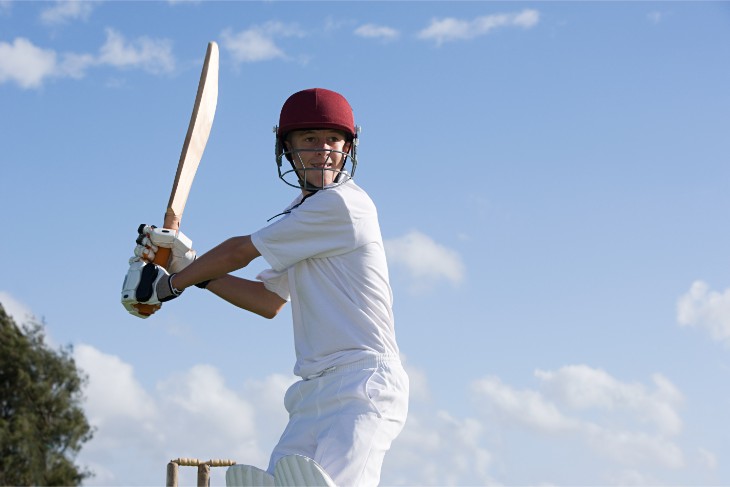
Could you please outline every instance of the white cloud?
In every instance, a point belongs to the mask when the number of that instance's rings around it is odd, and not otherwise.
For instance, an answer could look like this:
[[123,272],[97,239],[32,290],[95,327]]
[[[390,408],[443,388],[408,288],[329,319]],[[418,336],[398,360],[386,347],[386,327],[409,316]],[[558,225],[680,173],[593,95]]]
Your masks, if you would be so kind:
[[[681,421],[674,408],[681,398],[680,393],[664,378],[655,375],[656,392],[648,393],[646,387],[622,383],[604,372],[584,366],[560,368],[557,372],[536,371],[536,376],[546,385],[543,391],[515,389],[503,383],[497,377],[486,377],[473,383],[473,391],[484,406],[485,413],[492,414],[507,424],[519,425],[538,435],[576,439],[590,447],[595,453],[624,465],[635,466],[658,465],[664,468],[674,469],[684,467],[684,457],[680,448],[667,437],[680,433]],[[647,421],[654,422],[659,431],[646,433],[642,428]],[[599,412],[593,420],[584,419],[585,409]],[[651,413],[656,413],[658,418],[648,418]]]
[[479,17],[472,20],[464,20],[452,18],[433,19],[430,25],[419,32],[417,38],[425,40],[434,40],[438,46],[448,42],[471,39],[488,34],[495,29],[503,27],[519,27],[527,30],[538,24],[540,15],[537,10],[527,9],[517,13],[511,13],[495,14]]
[[82,78],[88,68],[96,63],[94,56],[87,54],[81,54],[67,53],[63,55],[63,61],[57,66],[56,73],[59,77],[68,77],[76,79]]
[[0,291],[0,302],[8,315],[12,317],[16,324],[21,325],[29,321],[35,321],[36,319],[35,315],[29,307],[15,298],[7,292]]
[[222,46],[229,51],[237,63],[265,61],[275,59],[286,59],[288,55],[276,44],[275,39],[281,37],[304,37],[303,33],[294,25],[277,22],[268,22],[262,25],[238,32],[234,32],[230,29],[224,30],[221,35]]
[[385,41],[393,41],[399,37],[399,32],[395,29],[385,26],[380,26],[373,24],[366,24],[359,27],[354,31],[355,35],[362,37],[379,39]]
[[390,239],[384,242],[388,260],[391,265],[403,267],[408,273],[413,282],[413,290],[419,291],[441,280],[445,280],[457,285],[463,281],[465,273],[465,267],[460,256],[457,252],[437,243],[429,237],[420,232],[414,230],[401,237]]
[[554,403],[550,402],[537,391],[527,390],[517,390],[503,383],[498,377],[489,376],[474,382],[472,386],[474,392],[480,397],[486,398],[491,409],[506,419],[525,425],[538,432],[551,434],[574,431],[580,428],[579,422],[562,414]]
[[120,418],[124,418],[139,422],[146,422],[153,421],[158,413],[152,398],[135,379],[133,367],[115,356],[105,354],[90,346],[82,344],[74,348],[74,358],[79,368],[89,375],[89,382],[85,390],[86,402],[86,411],[90,422],[94,425],[102,428],[106,425],[115,423]]
[[416,411],[410,412],[404,429],[385,458],[381,479],[383,485],[432,485],[436,486],[455,485],[492,485],[496,483],[490,473],[492,454],[481,445],[483,438],[483,426],[478,420],[471,418],[459,419],[444,411],[427,411],[422,412]]
[[[103,353],[91,346],[81,344],[74,347],[74,358],[79,369],[88,376],[89,381],[84,390],[84,407],[88,421],[95,429],[93,439],[84,445],[77,459],[78,464],[88,466],[96,475],[85,483],[89,485],[111,485],[123,483],[150,483],[147,470],[157,463],[161,464],[169,460],[164,452],[166,418],[152,395],[148,393],[138,381],[131,366],[115,356]],[[136,469],[128,469],[127,465],[136,465]]]
[[[75,358],[79,367],[89,375],[85,405],[87,416],[97,428],[94,438],[84,446],[78,458],[80,464],[89,466],[96,474],[86,485],[148,485],[162,480],[166,461],[181,456],[204,459],[227,458],[266,468],[269,454],[287,422],[287,415],[283,405],[284,393],[295,378],[274,374],[261,380],[248,380],[237,389],[226,385],[219,371],[211,365],[198,365],[159,382],[152,392],[145,390],[136,377],[134,369],[118,357],[101,352],[87,344],[75,347]],[[412,381],[412,410],[405,428],[386,458],[382,479],[384,485],[482,485],[495,483],[489,473],[492,462],[492,454],[482,446],[484,427],[478,419],[459,418],[448,412],[431,408],[425,375],[408,366],[411,377],[421,376],[423,380]],[[224,469],[212,469],[211,485],[225,485]],[[181,485],[194,482],[194,469],[180,469]]]
[[[405,428],[386,457],[382,478],[383,485],[494,485],[500,483],[495,471],[507,482],[527,465],[538,461],[527,448],[518,465],[505,463],[504,440],[498,438],[500,432],[513,435],[511,441],[531,441],[529,435],[544,436],[557,449],[579,445],[605,466],[599,479],[594,472],[584,471],[584,482],[653,480],[651,466],[672,470],[684,466],[682,451],[670,438],[675,430],[660,427],[660,433],[647,432],[644,415],[662,403],[675,404],[682,396],[667,380],[656,375],[651,386],[624,383],[599,370],[584,366],[563,367],[555,371],[535,371],[541,385],[540,390],[517,389],[492,376],[472,383],[479,415],[459,415],[436,406],[425,372],[405,362],[411,381],[410,413]],[[89,418],[97,428],[94,438],[83,448],[77,462],[93,469],[97,474],[87,485],[151,484],[163,480],[165,464],[173,457],[226,458],[266,468],[269,454],[287,422],[282,396],[295,377],[274,375],[229,386],[215,366],[200,364],[159,381],[155,386],[143,387],[131,366],[119,358],[84,344],[75,347],[75,360],[89,375],[85,406]],[[715,454],[700,449],[697,462],[710,469],[718,463]],[[225,469],[212,469],[211,485],[224,485]],[[181,485],[195,482],[195,469],[181,469]],[[596,420],[585,420],[585,410],[598,411]],[[529,434],[510,432],[512,426],[520,426]],[[627,421],[621,411],[642,421]]]
[[158,40],[142,37],[130,42],[126,41],[123,36],[112,29],[107,29],[107,42],[101,47],[98,57],[91,54],[65,53],[60,54],[53,50],[40,48],[26,38],[16,38],[12,44],[0,41],[0,83],[13,82],[25,89],[39,88],[46,80],[54,78],[82,78],[90,66],[107,65],[119,68],[140,68],[152,73],[161,73],[173,71],[175,63],[171,51],[171,43],[166,40]]
[[435,409],[431,403],[432,396],[425,373],[405,361],[404,365],[410,378],[410,409],[407,421],[403,431],[395,441],[384,462],[381,480],[382,485],[491,485],[496,484],[490,473],[492,462],[492,454],[483,446],[484,434],[484,426],[479,420],[472,418],[459,419],[447,411]]
[[686,294],[680,297],[677,303],[677,321],[682,326],[698,327],[707,331],[714,340],[730,345],[730,289],[726,289],[724,292],[710,291],[709,285],[702,281],[695,281]]
[[41,11],[40,19],[42,23],[51,25],[56,24],[61,24],[78,19],[83,20],[87,20],[95,7],[95,2],[88,0],[57,0],[52,7],[47,8]]
[[273,39],[258,31],[254,30],[249,30],[233,34],[229,30],[222,33],[223,46],[230,51],[237,62],[253,62],[269,60],[277,58],[284,58],[285,54],[275,43]]
[[[150,485],[159,476],[150,476],[151,472],[157,471],[164,476],[164,466],[171,458],[184,457],[207,459],[212,458],[226,458],[266,467],[268,456],[287,420],[283,404],[284,392],[293,379],[274,374],[260,381],[244,383],[238,390],[228,387],[216,367],[202,364],[163,380],[151,391],[147,391],[136,378],[134,369],[118,357],[104,353],[91,346],[82,344],[74,348],[74,357],[78,365],[90,378],[85,391],[85,410],[90,422],[96,429],[94,437],[81,451],[78,461],[98,473],[86,485],[133,484]],[[213,469],[211,485],[224,485],[224,469]]]
[[119,33],[112,29],[107,29],[107,40],[100,50],[97,63],[109,65],[120,68],[141,68],[152,73],[161,73],[173,71],[175,65],[171,42],[165,39],[151,39],[147,37],[140,37],[132,41],[128,41]]
[[682,423],[676,408],[683,400],[682,396],[673,384],[661,375],[655,374],[653,378],[656,391],[651,391],[641,383],[624,383],[614,378],[604,371],[583,365],[564,366],[555,372],[538,370],[534,373],[541,381],[543,388],[563,404],[571,409],[578,410],[596,409],[612,412],[626,411],[644,423],[653,423],[662,434],[675,435],[681,431]]
[[25,38],[16,38],[12,44],[0,41],[0,82],[13,81],[23,88],[36,88],[40,86],[45,78],[56,75],[58,70],[56,53],[52,50],[47,50],[37,47]]

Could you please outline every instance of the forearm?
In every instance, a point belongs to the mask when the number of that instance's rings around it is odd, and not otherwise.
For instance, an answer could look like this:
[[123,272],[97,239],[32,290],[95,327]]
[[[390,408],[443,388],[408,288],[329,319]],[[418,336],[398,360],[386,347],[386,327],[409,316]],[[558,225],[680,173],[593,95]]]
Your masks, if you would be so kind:
[[287,302],[277,294],[266,289],[263,283],[259,281],[253,281],[229,275],[212,280],[207,289],[223,299],[236,306],[270,319],[277,315]]
[[249,236],[243,236],[229,239],[202,255],[192,263],[174,276],[174,287],[181,291],[192,285],[205,281],[219,278],[246,266],[254,259],[260,255],[258,251],[252,243]]

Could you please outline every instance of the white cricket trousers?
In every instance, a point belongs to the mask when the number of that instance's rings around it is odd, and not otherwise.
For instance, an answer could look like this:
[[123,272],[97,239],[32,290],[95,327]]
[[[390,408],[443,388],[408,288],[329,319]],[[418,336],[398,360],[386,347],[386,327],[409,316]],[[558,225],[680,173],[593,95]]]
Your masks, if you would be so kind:
[[289,414],[289,422],[271,456],[268,472],[272,474],[277,461],[286,455],[297,454],[309,457],[322,466],[338,487],[359,487],[378,486],[384,455],[403,428],[407,416],[409,384],[407,375],[398,358],[387,355],[364,359],[354,363],[328,369],[317,377],[298,381],[289,388],[285,396],[285,406]]

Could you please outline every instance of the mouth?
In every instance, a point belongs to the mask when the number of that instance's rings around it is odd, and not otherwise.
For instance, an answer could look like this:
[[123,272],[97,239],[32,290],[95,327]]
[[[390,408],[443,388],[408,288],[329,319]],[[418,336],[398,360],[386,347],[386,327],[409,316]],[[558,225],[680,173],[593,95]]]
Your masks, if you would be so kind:
[[333,167],[332,163],[326,162],[328,163],[310,163],[310,167],[316,169],[329,169]]

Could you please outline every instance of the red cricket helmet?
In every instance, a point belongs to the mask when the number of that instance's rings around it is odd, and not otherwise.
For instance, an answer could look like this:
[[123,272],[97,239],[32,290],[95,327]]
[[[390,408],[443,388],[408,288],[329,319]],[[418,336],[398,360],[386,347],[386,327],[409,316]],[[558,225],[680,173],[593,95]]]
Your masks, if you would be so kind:
[[356,130],[352,108],[346,99],[340,94],[333,91],[321,88],[312,88],[295,93],[287,99],[281,110],[277,135],[283,140],[290,131],[302,129],[335,129],[342,130],[352,138],[356,137]]
[[[322,88],[311,88],[294,93],[287,99],[282,107],[279,120],[279,125],[274,128],[276,136],[276,160],[280,179],[290,186],[301,187],[304,183],[297,175],[297,171],[292,162],[292,153],[285,150],[284,143],[288,134],[294,130],[315,129],[333,129],[343,131],[351,143],[350,148],[345,160],[349,159],[351,163],[351,169],[349,173],[343,170],[338,177],[337,181],[341,184],[354,176],[357,165],[357,150],[359,127],[355,125],[353,111],[348,101],[339,93]],[[282,158],[287,159],[292,166],[292,170],[282,170]],[[287,176],[297,176],[296,182],[287,181]]]

